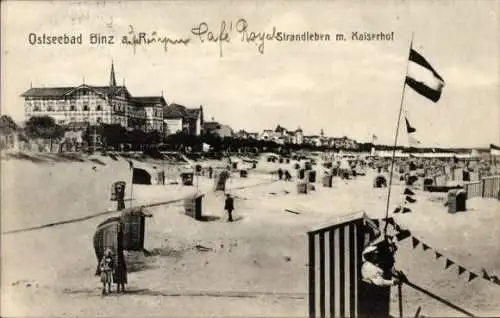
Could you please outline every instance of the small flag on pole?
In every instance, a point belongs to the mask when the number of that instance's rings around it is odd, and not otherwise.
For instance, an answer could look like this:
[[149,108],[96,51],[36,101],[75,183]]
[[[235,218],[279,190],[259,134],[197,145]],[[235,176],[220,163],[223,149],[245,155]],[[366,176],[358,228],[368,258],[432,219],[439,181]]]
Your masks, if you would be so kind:
[[409,57],[408,70],[406,78],[406,84],[412,88],[421,95],[435,102],[436,102],[440,99],[443,86],[445,85],[444,80],[427,61],[426,59],[412,48]]
[[416,132],[416,129],[410,125],[410,124],[409,120],[405,117],[406,127],[408,135],[409,134]]
[[496,146],[497,145],[490,144],[490,154],[493,156],[500,156],[500,147]]

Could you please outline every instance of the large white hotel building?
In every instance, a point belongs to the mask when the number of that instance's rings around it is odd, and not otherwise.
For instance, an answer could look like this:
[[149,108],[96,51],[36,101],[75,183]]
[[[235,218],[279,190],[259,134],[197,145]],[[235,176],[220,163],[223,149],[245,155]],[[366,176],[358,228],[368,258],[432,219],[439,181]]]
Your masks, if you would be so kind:
[[81,123],[93,125],[102,123],[109,124],[119,124],[128,129],[141,129],[145,131],[156,130],[163,133],[164,129],[163,109],[167,104],[163,96],[155,96],[135,97],[131,95],[125,86],[117,86],[113,64],[111,64],[109,86],[95,86],[83,84],[76,87],[54,87],[30,88],[21,95],[25,100],[25,118],[27,119],[33,116],[49,116],[54,118],[58,124],[63,125]]

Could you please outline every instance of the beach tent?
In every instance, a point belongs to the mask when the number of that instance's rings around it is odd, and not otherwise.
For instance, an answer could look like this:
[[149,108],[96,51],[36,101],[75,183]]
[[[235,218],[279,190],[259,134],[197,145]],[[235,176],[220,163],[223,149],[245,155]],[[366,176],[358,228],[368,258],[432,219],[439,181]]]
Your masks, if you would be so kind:
[[216,182],[215,186],[216,186],[215,190],[218,191],[218,190],[223,191],[225,191],[226,182],[229,177],[229,172],[225,170],[222,170],[218,175],[215,182]]
[[147,167],[143,167],[135,168],[134,166],[133,170],[132,183],[134,184],[149,185],[156,185],[165,184],[165,174],[164,170],[159,170]]

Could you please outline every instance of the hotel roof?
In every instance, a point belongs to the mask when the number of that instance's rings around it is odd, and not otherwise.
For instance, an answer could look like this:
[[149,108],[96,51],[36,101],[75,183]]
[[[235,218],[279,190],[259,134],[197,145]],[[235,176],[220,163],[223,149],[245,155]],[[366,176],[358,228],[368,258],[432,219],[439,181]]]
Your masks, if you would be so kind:
[[60,97],[69,96],[73,92],[78,89],[87,88],[96,92],[103,95],[110,94],[118,94],[125,90],[126,94],[130,96],[130,94],[125,86],[117,86],[113,87],[107,86],[94,86],[88,85],[82,84],[84,85],[69,87],[53,87],[31,88],[29,89],[20,96],[25,97]]
[[194,119],[198,119],[201,109],[197,108],[188,108],[185,106],[179,104],[173,103],[169,105],[164,107],[163,116],[164,118],[171,119],[178,119],[183,118]]

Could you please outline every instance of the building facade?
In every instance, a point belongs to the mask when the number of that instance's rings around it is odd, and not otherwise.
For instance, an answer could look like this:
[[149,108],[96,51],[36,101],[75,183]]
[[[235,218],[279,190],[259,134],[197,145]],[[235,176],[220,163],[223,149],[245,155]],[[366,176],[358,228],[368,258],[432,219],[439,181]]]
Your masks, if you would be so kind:
[[201,106],[198,108],[188,108],[182,105],[173,103],[163,108],[163,122],[166,134],[168,135],[177,133],[181,132],[185,133],[189,135],[195,135],[197,136],[202,134],[202,129],[204,124],[203,111],[203,107]]
[[167,105],[163,96],[133,97],[125,86],[118,86],[116,82],[114,68],[112,63],[109,86],[95,86],[83,84],[76,87],[53,87],[31,88],[21,95],[25,101],[25,118],[27,119],[33,116],[52,116],[59,125],[67,125],[71,123],[87,123],[91,125],[102,124],[119,124],[128,129],[141,129],[145,131],[157,130],[163,133],[163,108]]
[[262,132],[257,139],[268,141],[273,141],[279,144],[300,144],[304,143],[304,138],[302,129],[298,128],[298,129],[294,131],[290,131],[283,127],[278,125],[274,130],[267,129],[262,131]]

